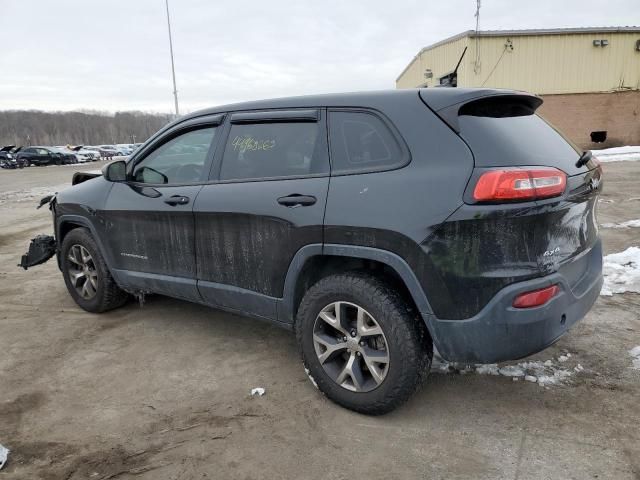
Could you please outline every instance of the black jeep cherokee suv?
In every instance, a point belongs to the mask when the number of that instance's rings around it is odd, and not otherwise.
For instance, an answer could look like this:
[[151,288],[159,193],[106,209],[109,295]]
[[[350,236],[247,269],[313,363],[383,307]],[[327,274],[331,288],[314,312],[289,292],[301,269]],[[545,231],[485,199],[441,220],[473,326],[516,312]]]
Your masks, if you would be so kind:
[[434,345],[445,360],[484,363],[522,358],[549,346],[587,313],[600,292],[602,255],[595,216],[597,196],[601,188],[601,169],[589,154],[582,154],[534,112],[543,100],[527,93],[503,90],[438,88],[290,98],[246,103],[204,110],[181,118],[157,133],[126,161],[111,163],[99,174],[77,174],[73,186],[50,199],[56,236],[35,239],[22,263],[25,268],[45,260],[55,252],[70,295],[88,312],[102,312],[121,306],[130,295],[162,294],[264,319],[296,331],[306,371],[320,390],[337,403],[359,412],[378,414],[390,411],[411,396],[429,370]]

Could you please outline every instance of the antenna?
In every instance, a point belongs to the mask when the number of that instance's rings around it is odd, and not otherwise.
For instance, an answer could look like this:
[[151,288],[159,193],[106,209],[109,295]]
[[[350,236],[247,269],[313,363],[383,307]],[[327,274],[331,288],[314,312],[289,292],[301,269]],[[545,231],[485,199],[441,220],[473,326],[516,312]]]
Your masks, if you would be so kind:
[[465,47],[457,64],[453,72],[452,73],[453,76],[457,76],[457,71],[464,57],[468,47],[465,46]]
[[462,53],[454,70],[450,73],[445,76],[440,78],[440,85],[438,86],[445,87],[457,87],[457,72],[460,65],[466,53],[468,47],[465,47]]

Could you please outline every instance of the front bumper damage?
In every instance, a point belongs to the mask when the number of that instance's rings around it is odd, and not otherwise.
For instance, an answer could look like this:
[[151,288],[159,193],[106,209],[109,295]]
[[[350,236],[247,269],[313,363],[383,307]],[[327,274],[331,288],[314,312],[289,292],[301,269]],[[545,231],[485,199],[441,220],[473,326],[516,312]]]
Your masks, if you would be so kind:
[[54,237],[49,235],[39,235],[31,240],[27,254],[22,255],[19,266],[26,270],[31,267],[45,263],[47,261],[57,253],[57,243]]
[[[54,236],[41,234],[31,239],[27,253],[21,256],[21,262],[17,265],[25,270],[31,267],[45,263],[57,253],[57,242]],[[42,198],[36,208],[39,209],[45,205],[49,205],[49,209],[54,212],[56,193]]]

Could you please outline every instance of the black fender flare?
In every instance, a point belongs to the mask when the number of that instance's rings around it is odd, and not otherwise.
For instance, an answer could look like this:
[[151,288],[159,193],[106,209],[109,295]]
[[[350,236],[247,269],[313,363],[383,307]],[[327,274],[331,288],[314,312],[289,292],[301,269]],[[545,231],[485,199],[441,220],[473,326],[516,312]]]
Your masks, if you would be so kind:
[[310,258],[318,256],[340,256],[373,260],[385,264],[396,272],[404,282],[412,297],[433,339],[432,323],[434,315],[424,291],[417,278],[405,260],[396,254],[386,250],[370,247],[336,244],[310,244],[297,251],[291,262],[286,275],[282,300],[278,310],[278,318],[281,322],[293,324],[295,308],[294,302],[295,298],[295,288],[300,274],[305,264]]
[[[109,269],[113,273],[113,269],[112,267],[113,263],[112,259],[104,245],[101,238],[98,234],[94,225],[89,219],[83,216],[79,215],[62,214],[56,218],[55,231],[55,236],[59,247],[61,247],[62,240],[61,235],[62,226],[66,224],[72,224],[87,228],[90,232],[100,251]],[[59,255],[58,256],[58,266],[61,267]]]

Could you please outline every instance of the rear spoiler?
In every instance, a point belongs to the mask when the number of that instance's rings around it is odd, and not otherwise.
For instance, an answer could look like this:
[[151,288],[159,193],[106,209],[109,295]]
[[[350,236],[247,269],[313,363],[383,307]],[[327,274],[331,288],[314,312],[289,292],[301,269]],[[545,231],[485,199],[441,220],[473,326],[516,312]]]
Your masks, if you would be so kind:
[[[529,93],[505,90],[481,89],[469,89],[458,95],[448,95],[434,94],[434,88],[428,92],[421,90],[420,96],[424,103],[452,129],[457,133],[460,133],[458,118],[460,114],[483,116],[502,116],[531,115],[543,102],[542,98]],[[438,89],[438,92],[445,91],[452,91],[449,89]]]

